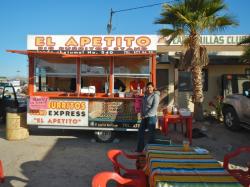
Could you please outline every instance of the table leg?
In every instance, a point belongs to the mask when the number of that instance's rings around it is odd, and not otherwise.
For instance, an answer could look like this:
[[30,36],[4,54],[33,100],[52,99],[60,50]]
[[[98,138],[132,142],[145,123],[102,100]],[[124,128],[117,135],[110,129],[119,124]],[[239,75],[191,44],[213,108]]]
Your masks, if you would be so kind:
[[187,118],[188,130],[188,136],[190,144],[192,144],[192,117],[188,117],[190,118]]
[[165,129],[164,134],[167,135],[168,133],[168,125],[169,127],[168,121],[169,123],[168,118],[165,118],[165,120],[164,127],[165,125],[164,129],[165,127],[164,131]]

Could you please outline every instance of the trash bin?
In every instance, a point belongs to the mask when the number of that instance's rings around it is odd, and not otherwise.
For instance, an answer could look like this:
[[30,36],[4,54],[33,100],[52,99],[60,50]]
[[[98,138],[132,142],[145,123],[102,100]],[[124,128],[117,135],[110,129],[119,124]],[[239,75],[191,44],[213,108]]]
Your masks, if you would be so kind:
[[21,107],[17,108],[7,108],[6,111],[6,139],[9,140],[20,140],[25,139],[29,137],[29,133],[26,119],[27,111],[26,107]]

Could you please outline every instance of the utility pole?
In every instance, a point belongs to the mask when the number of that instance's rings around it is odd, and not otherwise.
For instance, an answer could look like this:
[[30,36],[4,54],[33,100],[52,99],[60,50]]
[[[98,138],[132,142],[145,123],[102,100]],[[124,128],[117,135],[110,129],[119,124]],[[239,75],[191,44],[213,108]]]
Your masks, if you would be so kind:
[[112,28],[112,17],[114,13],[114,12],[111,7],[110,16],[109,23],[107,25],[107,33],[110,34],[111,34]]

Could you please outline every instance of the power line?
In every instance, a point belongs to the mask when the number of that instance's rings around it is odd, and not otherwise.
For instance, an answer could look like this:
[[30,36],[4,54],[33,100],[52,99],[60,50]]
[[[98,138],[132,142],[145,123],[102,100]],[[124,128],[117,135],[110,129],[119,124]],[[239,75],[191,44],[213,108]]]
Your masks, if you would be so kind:
[[148,5],[142,6],[131,8],[125,9],[114,11],[112,12],[114,13],[127,11],[139,9],[151,7],[164,4],[165,3],[172,3],[176,1],[179,1],[177,0],[172,0],[172,1],[157,3]]
[[126,9],[116,10],[118,11],[113,11],[111,7],[110,16],[109,23],[107,25],[107,30],[108,34],[110,34],[112,30],[112,18],[114,13],[129,11],[138,9],[147,8],[155,6],[160,5],[167,3],[172,3],[177,1],[179,0],[173,0],[169,1],[158,3],[148,5],[135,7]]

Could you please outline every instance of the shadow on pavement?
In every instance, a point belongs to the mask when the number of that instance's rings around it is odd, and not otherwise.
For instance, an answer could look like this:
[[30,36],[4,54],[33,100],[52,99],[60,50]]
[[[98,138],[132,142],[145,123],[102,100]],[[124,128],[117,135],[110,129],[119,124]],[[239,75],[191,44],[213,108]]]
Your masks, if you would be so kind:
[[[59,136],[52,147],[48,151],[45,157],[41,160],[33,160],[25,162],[20,165],[20,173],[28,180],[7,176],[6,177],[5,186],[11,186],[11,180],[21,181],[25,186],[40,187],[49,186],[53,187],[70,186],[74,187],[83,186],[87,187],[92,185],[91,184],[92,177],[99,172],[104,171],[112,171],[113,169],[111,162],[107,158],[106,154],[109,149],[122,149],[128,152],[135,149],[136,145],[136,141],[137,133],[118,133],[119,143],[102,143],[90,142],[93,137],[92,131],[86,132],[87,131],[57,130],[49,130],[39,129],[37,130],[31,131],[32,136]],[[133,167],[133,163],[129,162],[125,160],[125,164],[129,167]],[[31,150],[30,154],[33,154]]]

